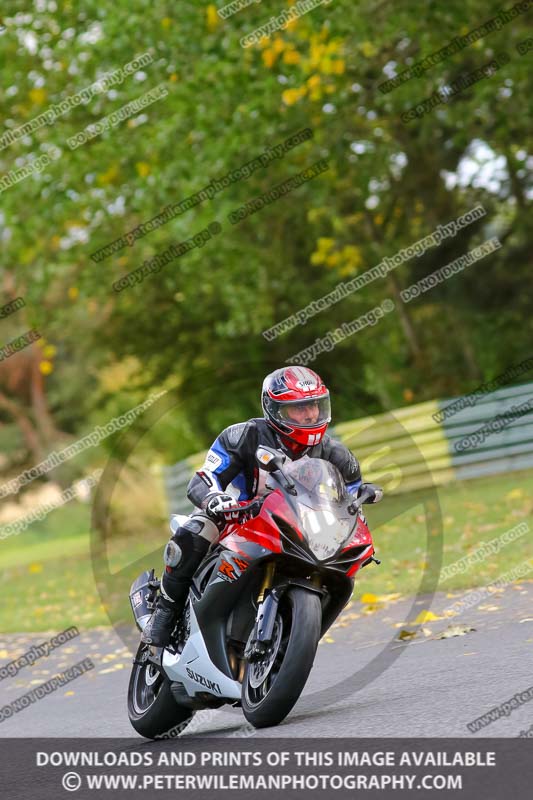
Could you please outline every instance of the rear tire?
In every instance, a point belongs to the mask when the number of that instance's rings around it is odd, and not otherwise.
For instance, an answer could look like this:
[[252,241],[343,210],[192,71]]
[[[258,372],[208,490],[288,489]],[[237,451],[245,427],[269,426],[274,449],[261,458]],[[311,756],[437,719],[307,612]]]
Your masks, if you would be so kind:
[[291,710],[297,701],[304,687],[313,664],[320,636],[322,614],[320,599],[316,593],[301,588],[291,588],[280,601],[274,629],[272,646],[266,658],[259,662],[253,662],[246,665],[242,690],[242,707],[245,718],[256,728],[260,728],[279,724]]
[[[192,719],[194,712],[190,709],[179,706],[172,695],[168,678],[149,662],[145,664],[134,663],[130,678],[128,689],[128,715],[133,728],[141,735],[149,739],[162,738],[173,738],[181,733]],[[149,646],[141,643],[134,658],[136,662],[140,661]]]

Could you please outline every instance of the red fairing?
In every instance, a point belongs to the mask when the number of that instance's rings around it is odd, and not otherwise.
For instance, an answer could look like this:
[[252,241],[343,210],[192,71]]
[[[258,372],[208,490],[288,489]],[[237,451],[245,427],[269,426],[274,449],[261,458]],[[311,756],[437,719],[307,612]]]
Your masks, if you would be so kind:
[[367,549],[363,552],[361,556],[345,574],[349,577],[354,577],[357,572],[365,561],[374,554],[374,548],[371,534],[365,521],[359,516],[354,535],[347,546],[340,552],[343,552],[354,546],[367,546]]
[[[299,523],[279,490],[275,490],[266,496],[259,515],[241,524],[237,523],[229,523],[222,533],[220,539],[228,549],[240,555],[247,556],[240,546],[245,542],[253,542],[273,553],[281,553],[283,549],[280,535],[277,525],[272,520],[270,515],[274,514],[282,518],[303,538],[299,528]],[[347,577],[353,577],[367,559],[375,553],[371,534],[366,522],[359,516],[356,527],[351,539],[339,553],[339,558],[342,559],[342,554],[354,547],[364,547],[365,549],[357,560],[346,572]],[[246,505],[248,501],[243,501],[238,505]]]
[[373,543],[370,531],[365,521],[359,515],[357,525],[352,538],[349,543],[345,546],[341,552],[343,552],[349,548],[355,546],[372,545]]
[[[275,553],[282,553],[282,546],[279,531],[277,527],[270,517],[271,512],[287,521],[294,529],[299,530],[299,524],[287,505],[281,491],[275,490],[268,495],[263,504],[259,515],[242,524],[232,523],[226,526],[220,538],[224,545],[235,552],[242,553],[240,546],[245,541],[253,542]],[[245,501],[239,505],[244,505],[249,501]]]

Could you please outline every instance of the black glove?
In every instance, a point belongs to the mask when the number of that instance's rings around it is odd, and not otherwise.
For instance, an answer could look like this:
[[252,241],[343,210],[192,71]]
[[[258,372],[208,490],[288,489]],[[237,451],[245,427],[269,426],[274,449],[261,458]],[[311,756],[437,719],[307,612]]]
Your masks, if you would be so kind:
[[[215,523],[219,527],[224,527],[227,521],[231,519],[238,520],[239,514],[239,508],[234,497],[225,492],[210,493],[206,498],[205,512]],[[235,508],[235,514],[227,514],[227,509]]]

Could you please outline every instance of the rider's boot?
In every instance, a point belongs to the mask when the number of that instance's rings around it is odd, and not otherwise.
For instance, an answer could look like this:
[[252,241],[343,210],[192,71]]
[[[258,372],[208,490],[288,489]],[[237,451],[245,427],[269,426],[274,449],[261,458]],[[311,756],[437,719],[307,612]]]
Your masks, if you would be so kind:
[[193,576],[208,550],[211,542],[191,529],[196,529],[193,520],[189,520],[176,531],[167,544],[164,553],[165,571],[162,578],[160,589],[161,594],[157,598],[155,611],[143,631],[141,638],[143,642],[160,647],[166,646],[170,642],[170,637],[179,616],[183,611]]

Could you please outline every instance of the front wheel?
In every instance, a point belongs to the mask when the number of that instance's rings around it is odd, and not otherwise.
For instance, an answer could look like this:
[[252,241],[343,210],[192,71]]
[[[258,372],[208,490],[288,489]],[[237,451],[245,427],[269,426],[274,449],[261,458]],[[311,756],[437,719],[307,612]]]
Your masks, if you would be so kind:
[[321,624],[321,604],[318,594],[299,588],[292,588],[281,598],[275,622],[271,644],[263,658],[246,665],[242,690],[242,709],[247,720],[257,728],[279,724],[291,710],[297,701],[304,687],[313,664],[320,636]]
[[161,738],[173,738],[181,733],[192,719],[194,712],[177,704],[170,690],[170,681],[152,662],[145,660],[149,645],[141,643],[136,654],[130,678],[128,689],[128,714],[131,724],[140,735],[150,739]]

